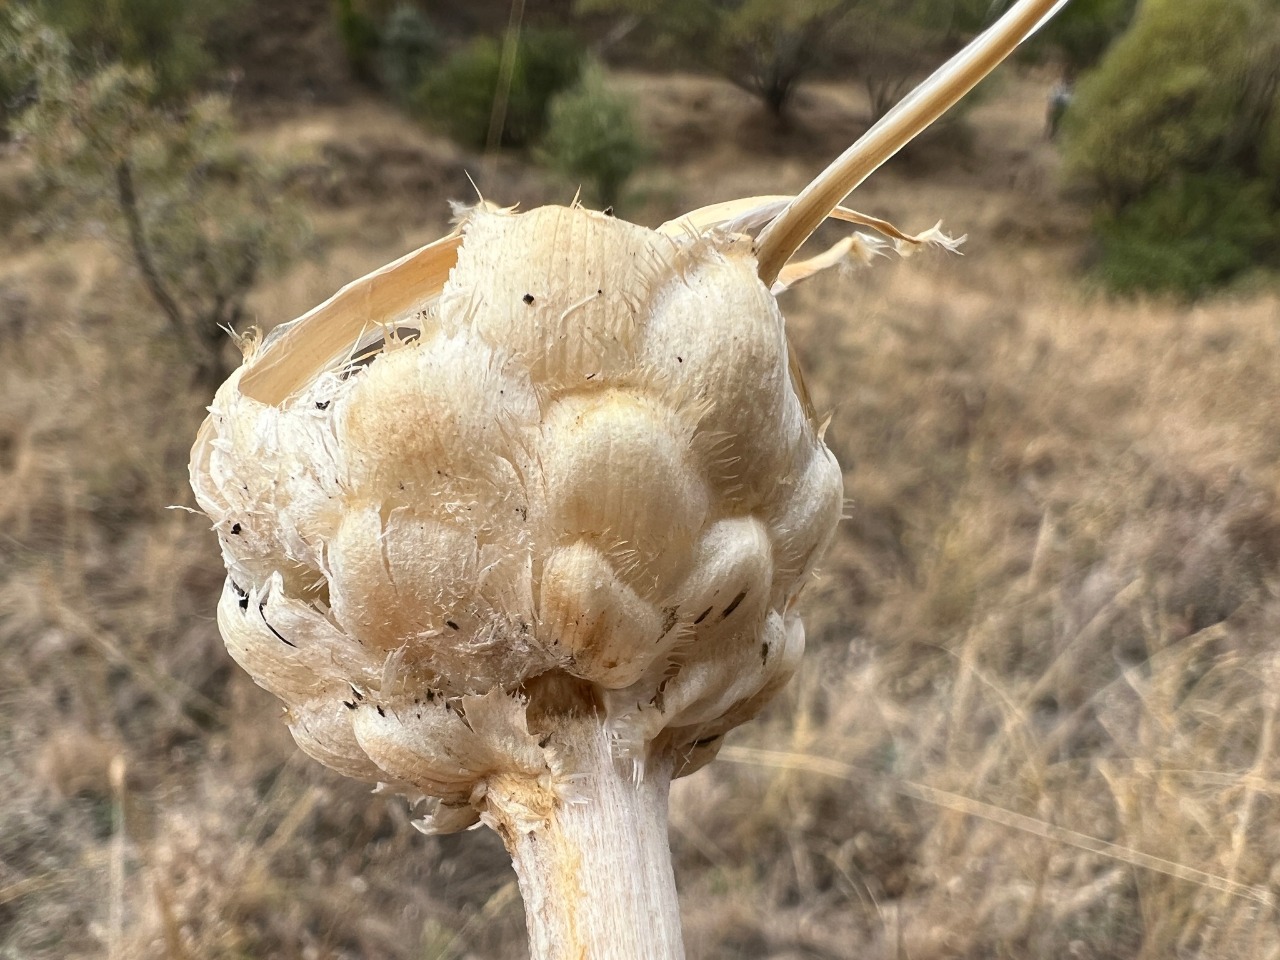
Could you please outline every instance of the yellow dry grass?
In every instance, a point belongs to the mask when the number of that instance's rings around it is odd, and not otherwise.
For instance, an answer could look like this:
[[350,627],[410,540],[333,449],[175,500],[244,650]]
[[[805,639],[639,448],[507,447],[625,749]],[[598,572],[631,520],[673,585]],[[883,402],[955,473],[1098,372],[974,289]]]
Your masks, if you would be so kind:
[[[808,602],[810,649],[802,674],[762,722],[735,733],[722,761],[676,787],[671,828],[691,958],[1280,958],[1280,758],[1275,727],[1280,690],[1280,437],[1280,301],[1274,293],[1197,305],[1108,302],[1077,280],[1082,215],[1057,196],[1051,150],[1039,137],[1043,87],[1035,77],[1006,81],[973,111],[969,153],[948,140],[873,181],[854,205],[917,230],[939,218],[970,237],[963,259],[934,255],[813,281],[784,300],[817,406],[835,412],[829,438],[845,466],[850,516]],[[428,840],[411,830],[404,809],[296,755],[271,700],[239,674],[221,649],[212,616],[221,567],[202,519],[166,506],[189,503],[183,467],[202,404],[132,278],[94,246],[13,233],[0,240],[0,712],[0,956],[162,958],[522,957],[521,910],[501,845],[484,833]],[[453,151],[382,111],[309,115],[297,122],[324,172],[315,213],[325,254],[255,295],[264,322],[295,316],[348,279],[436,234],[460,188]],[[793,133],[773,132],[735,91],[709,80],[630,76],[664,157],[630,216],[652,223],[707,201],[796,188],[856,123],[857,105],[834,86],[806,92]],[[559,186],[505,160],[482,185],[495,201],[565,199]],[[288,146],[288,126],[258,135],[266,146]],[[396,190],[368,188],[384,163]]]

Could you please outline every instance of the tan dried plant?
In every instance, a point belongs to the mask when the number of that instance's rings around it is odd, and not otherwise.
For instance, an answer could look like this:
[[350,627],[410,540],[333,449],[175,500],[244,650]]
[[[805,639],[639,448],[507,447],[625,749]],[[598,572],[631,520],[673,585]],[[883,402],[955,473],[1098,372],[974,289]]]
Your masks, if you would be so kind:
[[199,504],[213,520],[229,574],[217,615],[228,649],[257,682],[284,701],[289,728],[304,751],[343,774],[378,783],[424,803],[423,830],[443,832],[485,823],[500,833],[516,865],[534,957],[669,958],[684,955],[665,824],[669,781],[710,761],[726,732],[754,715],[792,675],[805,643],[796,601],[842,514],[842,478],[792,359],[774,293],[849,256],[869,257],[884,241],[856,235],[810,261],[786,265],[819,223],[831,215],[873,228],[906,252],[927,243],[954,244],[937,230],[917,237],[837,206],[842,197],[993,67],[1056,6],[1051,0],[1024,0],[796,198],[757,197],[701,209],[652,231],[577,205],[517,212],[484,204],[462,212],[452,234],[346,287],[328,302],[246,348],[245,362],[219,390],[192,453],[191,478]]

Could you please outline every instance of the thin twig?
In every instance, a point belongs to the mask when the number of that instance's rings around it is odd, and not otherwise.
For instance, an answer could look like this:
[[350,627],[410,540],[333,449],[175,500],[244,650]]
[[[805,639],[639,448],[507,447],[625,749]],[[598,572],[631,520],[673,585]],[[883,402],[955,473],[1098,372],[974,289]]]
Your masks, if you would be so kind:
[[155,264],[142,221],[133,170],[128,160],[120,160],[115,167],[115,179],[120,209],[125,221],[134,258],[150,295],[164,313],[179,336],[190,344],[191,333],[183,313],[175,299],[165,285]]

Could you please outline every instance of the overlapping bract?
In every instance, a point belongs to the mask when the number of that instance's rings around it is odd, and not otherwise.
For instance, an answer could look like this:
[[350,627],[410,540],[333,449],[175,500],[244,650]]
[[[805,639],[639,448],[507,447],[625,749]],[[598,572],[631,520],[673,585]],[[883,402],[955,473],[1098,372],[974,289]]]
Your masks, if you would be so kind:
[[842,478],[792,383],[782,316],[757,274],[749,240],[712,233],[668,236],[579,208],[545,207],[523,214],[478,209],[469,216],[449,281],[399,316],[369,316],[346,358],[321,368],[280,404],[263,402],[241,388],[256,354],[220,389],[193,454],[192,481],[200,506],[213,518],[229,573],[218,620],[231,654],[260,684],[286,702],[291,730],[304,751],[343,773],[441,799],[436,826],[447,830],[471,823],[488,778],[504,773],[569,783],[571,776],[537,734],[540,680],[564,675],[602,715],[619,755],[641,764],[655,740],[675,746],[684,773],[711,758],[720,734],[751,716],[791,674],[803,647],[803,629],[791,606],[842,511]]

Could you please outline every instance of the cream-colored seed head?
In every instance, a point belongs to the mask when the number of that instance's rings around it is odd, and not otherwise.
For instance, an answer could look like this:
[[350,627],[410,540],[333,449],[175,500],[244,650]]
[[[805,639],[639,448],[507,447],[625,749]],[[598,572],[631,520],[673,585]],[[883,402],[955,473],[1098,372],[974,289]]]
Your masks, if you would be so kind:
[[471,212],[444,257],[457,257],[446,283],[402,292],[387,309],[373,297],[343,305],[344,312],[367,310],[344,345],[280,382],[291,362],[288,326],[268,340],[219,391],[193,454],[192,481],[199,504],[214,520],[229,574],[217,617],[231,654],[259,683],[286,703],[289,726],[302,749],[340,772],[439,799],[434,828],[462,828],[483,811],[487,780],[500,774],[533,778],[571,795],[573,773],[540,734],[541,716],[563,709],[599,712],[617,756],[641,765],[655,742],[675,751],[678,774],[709,760],[721,733],[749,718],[792,673],[805,641],[793,602],[835,528],[843,504],[841,475],[792,379],[783,319],[760,278],[749,238],[725,232],[652,231],[579,207],[546,207],[521,214],[481,207]]

